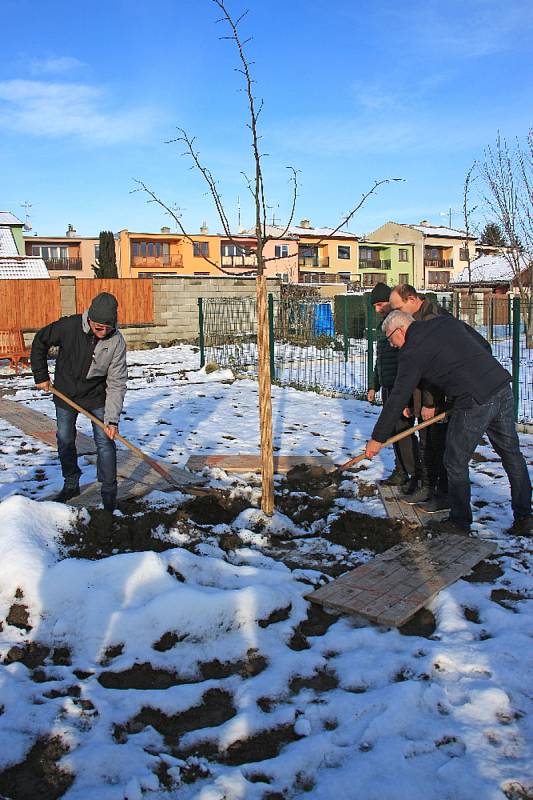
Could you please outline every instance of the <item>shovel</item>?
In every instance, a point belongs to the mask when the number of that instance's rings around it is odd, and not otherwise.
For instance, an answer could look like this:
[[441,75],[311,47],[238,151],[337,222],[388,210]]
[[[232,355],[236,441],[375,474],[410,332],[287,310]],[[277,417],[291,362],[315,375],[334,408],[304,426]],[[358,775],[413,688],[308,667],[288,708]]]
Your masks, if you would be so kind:
[[[191,493],[205,494],[205,490],[194,487],[188,485],[189,476],[185,474],[181,480],[173,476],[169,470],[162,466],[160,462],[149,456],[138,448],[117,432],[116,439],[133,452],[139,458],[145,462],[164,479],[174,487],[187,486],[187,492],[190,488]],[[105,430],[104,423],[88,411],[80,406],[51,385],[50,392],[77,411],[82,414],[103,430]],[[192,476],[190,476],[191,483],[196,479]]]
[[[392,444],[415,433],[415,432],[423,429],[433,424],[443,420],[446,416],[447,412],[443,412],[440,414],[435,416],[430,419],[425,421],[391,437],[384,442],[382,446],[384,447]],[[337,466],[337,471],[343,471],[358,463],[366,458],[365,452]]]

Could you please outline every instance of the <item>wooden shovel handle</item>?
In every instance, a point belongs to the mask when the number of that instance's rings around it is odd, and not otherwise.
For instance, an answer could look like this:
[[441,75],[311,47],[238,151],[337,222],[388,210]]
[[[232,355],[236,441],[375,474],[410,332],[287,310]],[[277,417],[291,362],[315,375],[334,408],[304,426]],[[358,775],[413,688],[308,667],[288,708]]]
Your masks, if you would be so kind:
[[[391,437],[384,442],[382,446],[385,447],[412,435],[412,434],[444,419],[447,412],[442,412],[442,413]],[[338,466],[338,470],[344,470],[358,463],[366,458],[365,451],[357,456]]]

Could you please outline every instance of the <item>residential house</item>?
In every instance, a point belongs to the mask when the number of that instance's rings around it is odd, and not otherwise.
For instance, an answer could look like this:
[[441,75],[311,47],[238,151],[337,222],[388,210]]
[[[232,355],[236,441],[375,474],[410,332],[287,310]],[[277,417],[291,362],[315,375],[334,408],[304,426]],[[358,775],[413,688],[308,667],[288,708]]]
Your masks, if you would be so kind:
[[51,236],[25,235],[24,239],[26,255],[42,258],[52,277],[73,276],[81,278],[94,278],[93,266],[98,258],[99,237],[82,237],[78,235],[76,230],[71,224],[68,228],[64,236]]
[[[498,255],[481,255],[471,262],[470,269],[466,268],[450,282],[450,287],[463,293],[473,289],[477,292],[481,292],[487,294],[504,295],[518,292],[516,278],[512,266],[504,254]],[[525,257],[520,260],[523,266],[521,273],[522,284],[526,287],[531,287],[531,266]]]
[[24,252],[23,229],[23,223],[9,212],[1,211],[0,216],[0,279],[48,278],[49,274],[44,263],[40,257],[27,257]]
[[413,245],[414,254],[413,271],[413,282],[418,289],[446,289],[450,281],[463,270],[469,256],[473,261],[476,253],[476,236],[466,236],[464,231],[443,226],[433,226],[428,220],[422,220],[420,224],[402,224],[394,222],[388,222],[365,237],[367,242],[393,242],[399,245]]
[[395,242],[373,242],[366,239],[359,240],[359,259],[358,263],[359,273],[358,282],[363,289],[372,287],[379,282],[394,286],[400,283],[413,283],[414,277],[414,246],[410,244],[399,244]]

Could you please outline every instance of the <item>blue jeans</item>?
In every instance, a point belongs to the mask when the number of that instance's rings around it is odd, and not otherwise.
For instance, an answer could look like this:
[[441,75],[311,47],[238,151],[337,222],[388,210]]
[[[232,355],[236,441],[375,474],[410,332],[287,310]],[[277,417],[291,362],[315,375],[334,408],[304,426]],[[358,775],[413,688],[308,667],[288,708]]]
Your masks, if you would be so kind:
[[[56,406],[57,432],[57,440],[58,450],[65,486],[74,486],[78,484],[81,473],[77,462],[76,439],[76,422],[78,414],[75,410]],[[116,498],[117,491],[116,444],[96,424],[92,423],[94,438],[97,450],[97,478],[101,483],[102,498],[110,500]],[[103,421],[104,417],[104,407],[90,411],[94,416]]]
[[448,476],[450,507],[450,519],[462,528],[469,528],[472,521],[472,513],[470,504],[471,492],[469,476],[469,462],[482,437],[486,433],[492,446],[501,459],[511,487],[511,502],[515,520],[531,515],[531,484],[525,460],[519,449],[519,443],[514,420],[513,396],[509,383],[483,404],[479,405],[474,402],[471,408],[455,410],[450,416],[444,458],[444,463]]

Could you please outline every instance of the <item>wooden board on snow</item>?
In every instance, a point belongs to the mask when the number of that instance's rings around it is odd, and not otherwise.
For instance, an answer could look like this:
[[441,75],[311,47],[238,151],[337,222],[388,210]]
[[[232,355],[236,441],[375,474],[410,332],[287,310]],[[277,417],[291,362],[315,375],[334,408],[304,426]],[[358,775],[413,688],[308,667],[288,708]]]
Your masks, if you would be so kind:
[[[56,424],[55,419],[27,407],[20,403],[1,397],[0,402],[0,417],[29,436],[39,440],[57,449],[56,434]],[[96,447],[93,439],[78,431],[75,439],[79,456],[96,452]]]
[[419,526],[423,527],[433,522],[447,518],[449,515],[449,509],[431,514],[426,512],[419,506],[409,504],[405,500],[405,496],[402,494],[399,486],[388,486],[378,485],[378,492],[389,518],[404,521],[410,525]]
[[307,596],[311,601],[349,613],[355,613],[375,623],[396,627],[401,626],[443,589],[471,571],[472,567],[497,549],[495,543],[464,536],[450,534],[422,542],[398,544],[365,564],[335,579]]
[[[261,458],[259,454],[236,454],[226,455],[195,455],[189,457],[186,466],[190,471],[199,471],[206,467],[216,467],[228,472],[238,473],[261,472]],[[336,469],[334,462],[326,456],[292,455],[294,456],[274,456],[274,473],[285,473],[294,467],[301,465],[318,466],[328,470]]]

